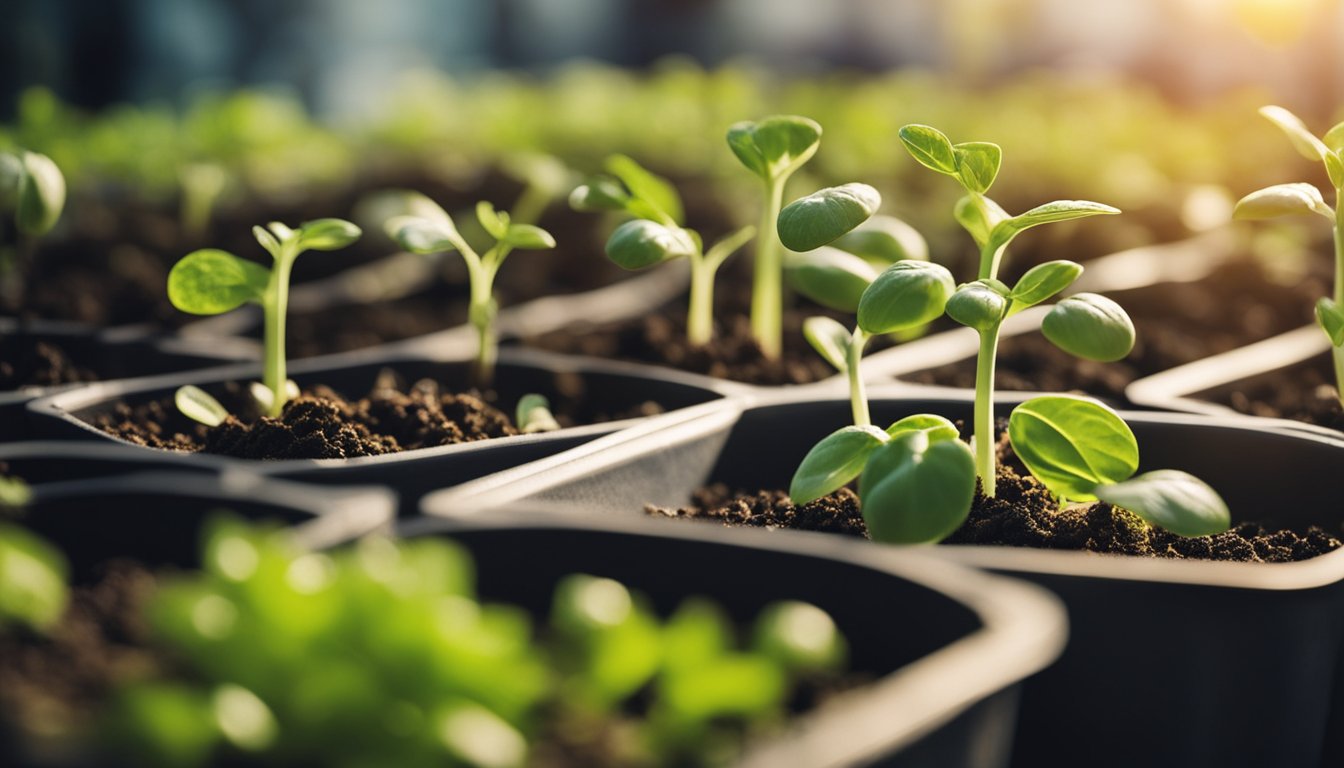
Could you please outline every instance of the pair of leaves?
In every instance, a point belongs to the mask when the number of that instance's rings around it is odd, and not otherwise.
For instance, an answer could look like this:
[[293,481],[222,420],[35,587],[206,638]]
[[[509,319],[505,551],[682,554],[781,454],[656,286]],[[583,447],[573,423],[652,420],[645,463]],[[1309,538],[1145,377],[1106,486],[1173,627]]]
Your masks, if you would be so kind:
[[526,250],[535,250],[552,249],[557,245],[551,233],[534,225],[528,224],[513,223],[508,212],[496,210],[492,204],[487,201],[477,202],[476,212],[478,220],[487,233],[499,243],[515,249]]
[[[215,398],[207,392],[194,385],[184,385],[176,390],[174,397],[175,406],[184,416],[209,427],[216,427],[223,423],[230,415],[227,409]],[[249,386],[249,392],[262,412],[267,413],[271,411],[275,394],[261,382],[253,381]],[[295,399],[301,394],[295,380],[287,379],[284,386],[285,403]]]
[[63,210],[66,197],[65,179],[56,164],[46,155],[25,151],[18,155],[0,154],[0,204],[14,207],[14,219],[19,231],[26,235],[36,237],[46,234],[55,226]]
[[1160,470],[1135,476],[1139,463],[1139,449],[1133,433],[1116,412],[1092,399],[1066,396],[1050,396],[1031,399],[1014,409],[1010,417],[1009,435],[1014,451],[1034,476],[1061,498],[1077,501],[1100,500],[1130,510],[1148,522],[1182,536],[1208,535],[1228,530],[1231,515],[1225,503],[1213,489],[1192,475],[1176,470]]
[[817,151],[822,133],[822,127],[813,120],[800,116],[783,115],[768,117],[759,121],[745,121],[734,124],[728,130],[727,141],[731,150],[743,165],[767,183],[780,183],[808,161]]
[[837,490],[857,477],[864,519],[872,539],[888,543],[910,544],[940,541],[961,525],[968,516],[974,496],[976,472],[972,453],[950,421],[936,415],[918,414],[899,420],[884,431],[871,426],[852,426],[836,431],[812,448],[800,465],[791,483],[790,494],[795,504],[803,504]]
[[909,153],[922,165],[943,174],[958,179],[969,192],[983,194],[987,192],[997,177],[1002,162],[1002,151],[998,145],[986,142],[968,142],[954,145],[941,131],[926,125],[913,124],[902,127],[897,134]]
[[1337,188],[1344,188],[1344,122],[1336,125],[1326,133],[1323,140],[1317,137],[1308,129],[1303,121],[1288,110],[1281,107],[1271,105],[1263,107],[1259,110],[1260,114],[1283,131],[1296,150],[1307,159],[1318,161],[1323,163],[1332,184]]
[[623,211],[637,218],[653,220],[666,225],[678,225],[684,222],[684,208],[679,194],[668,180],[650,172],[630,157],[618,154],[608,157],[604,167],[611,176],[598,176],[575,188],[570,196],[570,204],[575,210],[591,212],[610,211]]
[[[404,249],[413,253],[424,254],[441,253],[455,250],[466,253],[470,251],[449,214],[428,198],[417,194],[407,200],[413,213],[390,218],[386,226],[389,235]],[[477,218],[484,230],[500,244],[512,249],[537,250],[554,248],[556,244],[550,233],[534,225],[513,223],[507,212],[497,211],[488,201],[479,201],[476,208]]]

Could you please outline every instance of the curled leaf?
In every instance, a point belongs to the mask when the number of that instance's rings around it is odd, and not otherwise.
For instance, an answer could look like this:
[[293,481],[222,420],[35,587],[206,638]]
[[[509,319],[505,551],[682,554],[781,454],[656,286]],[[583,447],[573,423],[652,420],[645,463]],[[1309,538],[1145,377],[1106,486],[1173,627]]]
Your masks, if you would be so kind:
[[1237,203],[1232,215],[1235,219],[1248,220],[1267,219],[1287,215],[1314,213],[1333,218],[1333,211],[1325,201],[1319,189],[1310,183],[1288,183],[1271,186],[1248,194]]
[[818,248],[849,232],[869,218],[880,207],[881,197],[875,188],[865,184],[851,183],[818,191],[786,205],[778,216],[778,231],[781,242],[790,250],[802,252]]
[[1344,308],[1328,297],[1322,297],[1317,303],[1315,309],[1316,317],[1319,324],[1326,332],[1333,346],[1338,347],[1344,347]]
[[561,426],[552,413],[548,399],[541,394],[530,393],[521,397],[517,405],[515,415],[515,424],[522,433],[527,434],[559,430]]
[[737,123],[729,128],[727,139],[730,148],[742,164],[762,179],[767,181],[785,179],[809,160],[817,152],[823,128],[817,123],[805,117],[790,115],[779,115],[765,118],[759,121],[745,121]]
[[997,286],[984,281],[978,281],[960,286],[947,301],[945,309],[950,318],[962,325],[982,332],[998,326],[1007,314],[1009,304],[1009,300]]
[[607,158],[606,169],[620,180],[634,197],[645,202],[679,225],[684,221],[683,205],[679,194],[673,185],[665,179],[650,172],[628,156],[618,154]]
[[45,155],[24,151],[22,158],[23,175],[20,183],[15,221],[20,231],[27,235],[38,236],[45,234],[55,226],[63,210],[66,197],[66,186],[64,176],[54,162]]
[[843,312],[855,312],[864,292],[878,275],[878,270],[862,258],[835,248],[823,247],[805,253],[791,254],[786,263],[786,273],[791,286],[799,293],[823,306]]
[[303,223],[299,229],[300,247],[304,249],[324,251],[332,251],[347,247],[359,239],[362,233],[359,227],[348,221],[336,218],[325,218]]
[[1285,108],[1271,105],[1263,107],[1259,110],[1260,114],[1282,130],[1299,153],[1308,159],[1320,161],[1330,152],[1329,148],[1308,129],[1301,119]]
[[668,226],[646,219],[636,219],[623,224],[614,231],[608,240],[605,251],[609,259],[624,269],[637,270],[673,259],[689,257],[697,250],[694,242],[685,230]]
[[954,145],[953,149],[957,168],[957,174],[963,185],[968,191],[982,194],[987,192],[992,185],[999,171],[1002,159],[1002,150],[998,145],[987,142],[967,142]]
[[1116,361],[1127,356],[1134,346],[1136,333],[1132,322],[1126,312],[1115,302],[1101,295],[1089,293],[1080,293],[1058,302],[1043,319],[1041,328],[1043,335],[1060,349],[1081,358],[1104,362]]
[[942,314],[948,299],[957,287],[950,272],[943,266],[929,262],[917,261],[900,261],[884,270],[871,284],[861,298],[857,313],[859,326],[869,333],[875,334],[888,333],[924,325]]
[[803,323],[803,332],[807,341],[826,361],[840,372],[845,373],[848,369],[848,353],[853,340],[853,334],[836,320],[822,316],[808,317]]

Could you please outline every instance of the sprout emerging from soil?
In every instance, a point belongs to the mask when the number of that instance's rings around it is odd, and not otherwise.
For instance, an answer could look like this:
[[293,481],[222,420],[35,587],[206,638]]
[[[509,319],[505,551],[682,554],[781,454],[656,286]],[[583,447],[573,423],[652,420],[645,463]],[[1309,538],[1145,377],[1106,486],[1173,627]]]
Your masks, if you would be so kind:
[[1259,112],[1284,132],[1297,150],[1305,157],[1323,163],[1330,184],[1334,187],[1336,204],[1333,208],[1326,203],[1319,189],[1310,183],[1279,184],[1251,193],[1238,202],[1234,211],[1234,218],[1248,220],[1264,219],[1296,214],[1318,214],[1332,223],[1335,249],[1335,277],[1332,297],[1320,297],[1315,308],[1316,320],[1328,337],[1332,348],[1338,398],[1344,407],[1344,122],[1337,124],[1320,139],[1311,133],[1300,119],[1287,110],[1276,106],[1265,106]]
[[13,299],[20,290],[33,258],[37,240],[48,233],[57,223],[63,211],[66,198],[66,182],[60,170],[50,158],[38,153],[22,151],[17,153],[0,152],[0,214],[12,218],[14,233],[12,241],[0,242],[0,270],[1,286]]
[[254,237],[273,257],[273,267],[268,268],[217,249],[201,249],[188,254],[173,267],[168,278],[168,295],[174,306],[183,311],[200,315],[214,315],[230,311],[246,303],[257,303],[263,308],[265,350],[263,387],[254,389],[267,415],[277,417],[292,396],[291,385],[286,376],[285,329],[290,275],[293,264],[299,255],[309,250],[332,251],[346,247],[358,239],[362,233],[353,223],[339,219],[318,219],[293,229],[279,222],[271,222],[267,229],[257,226],[253,228]]
[[605,252],[610,261],[625,269],[638,270],[680,258],[688,259],[692,274],[687,320],[687,338],[692,345],[704,347],[712,340],[714,279],[725,260],[748,242],[757,233],[753,227],[742,228],[717,241],[706,252],[700,233],[683,227],[683,203],[675,188],[666,180],[649,172],[628,156],[614,155],[605,162],[609,175],[596,177],[575,189],[570,197],[571,207],[581,211],[614,211],[635,217],[616,228],[607,241]]

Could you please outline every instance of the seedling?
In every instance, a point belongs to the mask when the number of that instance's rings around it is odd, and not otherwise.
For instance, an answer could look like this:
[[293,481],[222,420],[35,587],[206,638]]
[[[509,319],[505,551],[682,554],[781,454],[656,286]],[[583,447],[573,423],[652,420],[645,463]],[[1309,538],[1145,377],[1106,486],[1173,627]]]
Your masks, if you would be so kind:
[[[1032,268],[1011,288],[997,278],[1007,248],[1019,233],[1039,225],[1120,212],[1117,208],[1089,201],[1065,200],[1051,202],[1012,217],[986,195],[998,175],[1003,153],[998,145],[985,142],[970,142],[953,145],[942,132],[925,125],[907,125],[898,132],[907,150],[921,165],[957,180],[967,193],[955,206],[954,216],[980,246],[978,280],[961,285],[947,301],[946,312],[953,320],[976,330],[980,338],[977,366],[974,424],[976,467],[986,496],[995,495],[995,474],[993,406],[996,356],[1001,325],[1008,317],[1050,299],[1071,285],[1082,274],[1083,266],[1067,260],[1051,261]],[[1134,343],[1134,328],[1126,313],[1114,302],[1097,294],[1081,293],[1056,303],[1042,322],[1042,333],[1054,344],[1072,355],[1099,361],[1116,361],[1129,353]]]
[[[285,327],[290,275],[293,264],[299,255],[308,250],[333,251],[346,247],[359,238],[361,232],[353,223],[339,219],[318,219],[292,229],[279,222],[271,222],[268,229],[253,227],[253,235],[274,260],[271,269],[218,249],[201,249],[188,254],[173,267],[168,278],[168,294],[171,302],[180,310],[199,315],[215,315],[230,311],[246,303],[260,304],[263,310],[265,351],[263,385],[259,399],[267,416],[278,417],[293,394],[286,376]],[[184,409],[188,416],[197,417]]]
[[1329,180],[1335,191],[1335,208],[1327,204],[1318,188],[1310,183],[1279,184],[1251,193],[1238,202],[1234,210],[1234,218],[1250,220],[1272,218],[1285,215],[1309,213],[1320,215],[1332,223],[1335,249],[1335,272],[1333,296],[1319,298],[1315,308],[1316,319],[1330,340],[1336,379],[1337,396],[1344,407],[1344,121],[1333,127],[1320,139],[1311,133],[1300,119],[1287,110],[1276,106],[1265,106],[1259,112],[1283,131],[1297,150],[1307,158],[1323,163]]
[[64,176],[54,162],[45,155],[26,151],[17,153],[0,153],[0,214],[11,215],[15,232],[13,243],[4,244],[11,254],[2,272],[6,293],[15,294],[20,290],[27,271],[31,266],[37,239],[49,232],[61,217],[66,197],[66,186]]
[[481,225],[495,242],[483,255],[477,253],[460,234],[452,219],[444,209],[423,195],[413,194],[408,201],[410,213],[390,219],[386,225],[387,232],[407,251],[420,254],[436,254],[455,250],[461,254],[467,267],[470,287],[469,322],[477,330],[478,344],[475,372],[477,383],[487,387],[493,380],[498,344],[495,324],[498,306],[493,294],[494,278],[507,257],[515,249],[530,250],[553,249],[556,241],[548,232],[534,225],[514,222],[508,212],[498,211],[488,202],[482,201],[476,205],[476,216]]
[[782,281],[782,244],[777,234],[777,221],[780,215],[785,186],[789,178],[816,153],[823,129],[815,121],[799,116],[772,116],[756,122],[744,121],[730,127],[727,134],[728,144],[740,162],[762,181],[764,195],[755,254],[751,323],[754,335],[767,359],[777,359],[782,351],[782,316],[783,312]]
[[515,425],[521,433],[526,434],[557,430],[561,427],[550,408],[549,400],[544,396],[539,394],[525,394],[519,401],[516,407],[515,418]]
[[20,513],[33,497],[30,487],[20,479],[12,477],[0,477],[0,632],[15,626],[38,632],[50,630],[59,620],[68,602],[68,565],[62,553],[45,540],[21,526],[2,521],[7,515]]
[[679,258],[687,258],[691,271],[691,284],[687,319],[687,339],[694,346],[706,346],[713,337],[713,293],[716,273],[725,260],[749,241],[757,233],[753,227],[745,227],[717,241],[705,252],[699,232],[681,227],[684,220],[682,200],[676,190],[668,181],[649,172],[628,156],[616,155],[607,159],[606,168],[610,175],[597,177],[576,188],[570,196],[571,207],[583,211],[617,211],[635,217],[616,228],[607,241],[605,252],[610,261],[625,269],[639,270]]
[[179,217],[184,233],[191,238],[198,238],[205,234],[211,220],[216,203],[228,184],[229,176],[225,168],[217,163],[199,162],[183,165],[179,171],[180,193],[181,197]]
[[525,186],[509,212],[513,223],[520,224],[537,224],[547,209],[556,201],[563,198],[574,187],[575,173],[560,160],[550,155],[527,152],[521,152],[506,156],[501,162],[502,169]]

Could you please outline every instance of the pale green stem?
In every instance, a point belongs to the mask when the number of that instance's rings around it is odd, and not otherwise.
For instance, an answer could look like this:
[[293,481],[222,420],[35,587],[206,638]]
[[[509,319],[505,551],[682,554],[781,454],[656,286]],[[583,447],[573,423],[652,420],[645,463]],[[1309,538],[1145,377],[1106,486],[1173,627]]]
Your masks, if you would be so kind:
[[847,353],[846,370],[849,381],[850,395],[854,424],[856,426],[871,426],[871,420],[864,382],[861,370],[861,365],[864,349],[869,337],[861,328],[855,327]]
[[[1335,213],[1334,240],[1336,261],[1333,298],[1337,306],[1344,307],[1344,186],[1337,189]],[[1344,406],[1344,346],[1334,346],[1332,350],[1338,395],[1342,406]]]
[[751,316],[751,323],[753,335],[767,358],[778,359],[782,351],[782,274],[781,252],[782,248],[777,231],[777,221],[782,203],[784,181],[779,179],[771,179],[766,182],[766,193],[759,227],[757,231]]
[[687,321],[687,339],[692,346],[702,347],[708,345],[712,338],[713,297],[716,266],[701,254],[697,253],[690,257],[691,279]]
[[996,488],[996,475],[994,413],[994,385],[997,347],[1000,325],[996,324],[990,328],[981,332],[976,371],[976,391],[974,407],[974,439],[976,471],[981,480],[984,494],[988,497],[994,497]]
[[466,258],[469,269],[470,293],[469,321],[477,331],[478,346],[474,377],[478,386],[487,388],[493,381],[498,351],[498,341],[495,323],[497,308],[493,296],[493,282],[498,270],[509,250],[506,246],[498,245],[485,253],[483,258]]
[[992,279],[997,278],[997,274],[999,270],[1003,255],[1006,249],[1006,245],[992,250],[986,247],[981,250],[981,257],[979,269],[978,279]]
[[286,339],[286,319],[290,274],[292,265],[298,254],[292,244],[284,243],[276,254],[263,302],[265,352],[263,383],[272,393],[272,401],[267,416],[279,417],[287,400],[286,385],[287,378],[285,345]]

